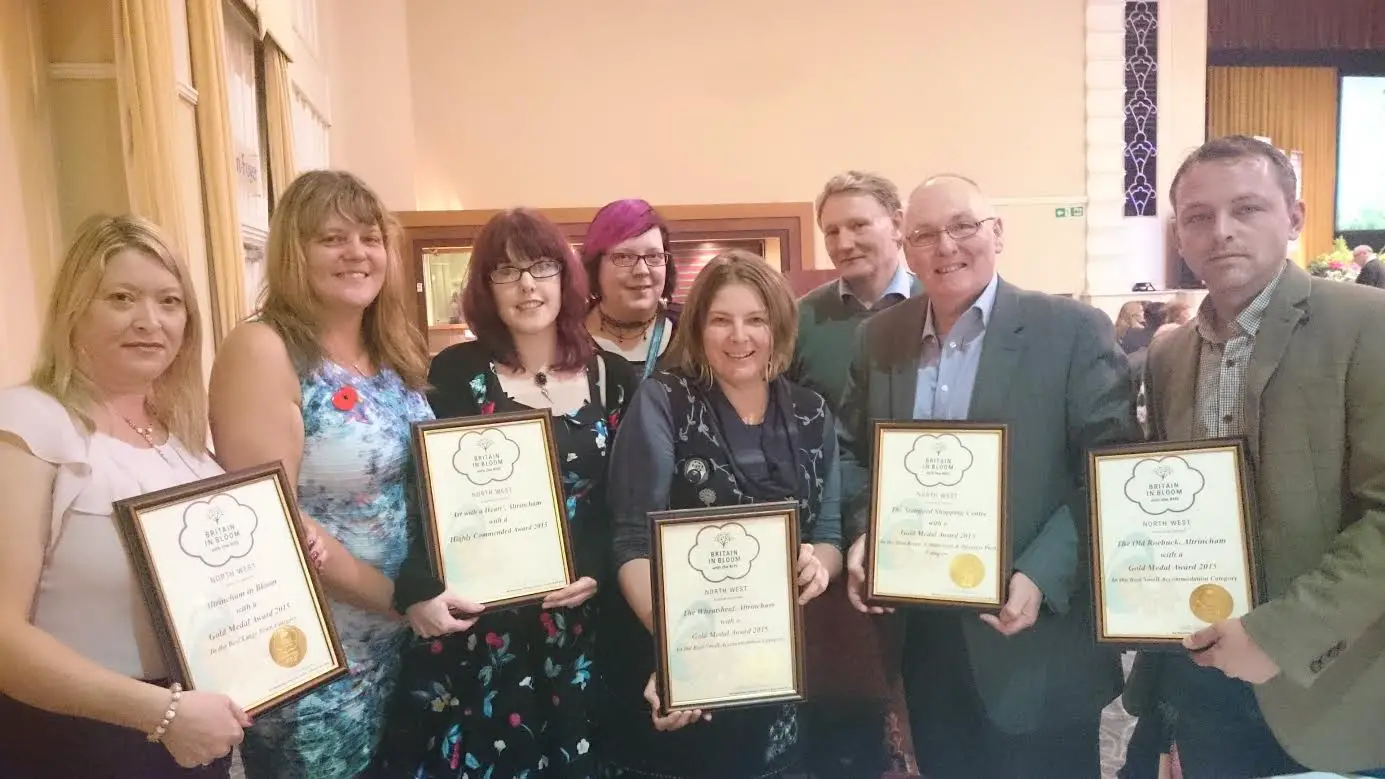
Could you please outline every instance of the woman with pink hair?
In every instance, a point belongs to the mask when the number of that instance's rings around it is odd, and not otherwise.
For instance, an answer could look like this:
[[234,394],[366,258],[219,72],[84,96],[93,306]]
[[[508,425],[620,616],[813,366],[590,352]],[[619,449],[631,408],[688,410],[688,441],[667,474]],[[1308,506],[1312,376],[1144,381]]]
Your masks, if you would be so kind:
[[591,291],[591,305],[585,323],[599,348],[626,358],[645,378],[653,371],[656,363],[672,341],[678,310],[670,302],[677,284],[677,270],[671,253],[668,227],[656,210],[646,200],[622,198],[601,208],[590,224],[582,245],[581,261],[586,271]]

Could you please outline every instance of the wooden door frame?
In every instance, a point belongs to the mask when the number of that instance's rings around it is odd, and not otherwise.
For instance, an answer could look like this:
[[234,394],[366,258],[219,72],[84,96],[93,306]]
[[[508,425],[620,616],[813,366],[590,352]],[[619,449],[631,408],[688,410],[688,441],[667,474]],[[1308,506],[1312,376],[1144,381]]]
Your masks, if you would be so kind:
[[[654,206],[669,226],[671,240],[707,240],[764,237],[781,239],[780,270],[786,274],[814,268],[815,234],[815,215],[811,202],[790,203],[756,203]],[[408,284],[413,288],[414,319],[426,337],[429,331],[423,257],[424,248],[469,245],[486,222],[502,209],[396,212],[394,216],[403,228],[401,252]],[[535,208],[554,222],[572,242],[580,242],[590,221],[600,209],[596,207],[576,208]]]

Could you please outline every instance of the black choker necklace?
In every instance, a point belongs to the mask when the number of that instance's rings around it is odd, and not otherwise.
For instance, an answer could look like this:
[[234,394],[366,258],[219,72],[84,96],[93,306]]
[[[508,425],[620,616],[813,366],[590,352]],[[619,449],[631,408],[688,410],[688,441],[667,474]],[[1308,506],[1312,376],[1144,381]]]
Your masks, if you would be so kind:
[[616,319],[608,315],[602,307],[598,307],[598,313],[603,326],[608,331],[620,330],[627,331],[643,331],[650,326],[658,314],[658,308],[646,319],[642,321],[625,321]]

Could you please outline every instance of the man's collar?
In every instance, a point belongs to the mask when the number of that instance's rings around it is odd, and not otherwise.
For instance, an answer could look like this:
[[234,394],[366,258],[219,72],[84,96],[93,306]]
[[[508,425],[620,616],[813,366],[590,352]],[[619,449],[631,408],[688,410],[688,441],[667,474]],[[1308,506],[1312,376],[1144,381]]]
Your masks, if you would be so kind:
[[[1235,318],[1234,323],[1241,333],[1254,337],[1258,331],[1276,289],[1285,275],[1287,260],[1274,278],[1255,296]],[[1216,334],[1218,319],[1210,294],[1205,296],[1199,308],[1196,325],[1197,332],[1205,340],[1217,342]]]
[[[964,312],[963,316],[972,311],[979,312],[982,330],[988,326],[993,309],[997,293],[999,279],[998,274],[994,274],[975,302]],[[936,336],[933,320],[933,307],[930,300],[926,313],[923,336]]]
[[911,297],[912,287],[912,276],[908,271],[902,261],[897,261],[896,269],[885,289],[877,300],[867,302],[861,299],[852,291],[844,278],[839,279],[838,286],[838,294],[842,300],[853,299],[868,308],[892,295],[897,295],[905,299]]

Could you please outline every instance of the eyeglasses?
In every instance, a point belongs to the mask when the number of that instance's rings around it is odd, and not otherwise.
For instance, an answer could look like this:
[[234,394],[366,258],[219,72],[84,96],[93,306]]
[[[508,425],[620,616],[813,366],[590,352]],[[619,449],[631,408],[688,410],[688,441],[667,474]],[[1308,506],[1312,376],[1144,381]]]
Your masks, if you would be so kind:
[[635,266],[637,262],[643,260],[648,268],[662,267],[667,264],[671,258],[671,254],[664,252],[659,252],[647,254],[641,254],[625,252],[617,252],[606,255],[616,267],[627,268]]
[[961,241],[976,235],[982,225],[995,219],[995,216],[975,221],[961,221],[950,224],[942,231],[915,231],[906,236],[906,242],[917,248],[927,248],[937,246],[944,232],[955,241]]
[[528,273],[533,279],[540,279],[553,277],[559,275],[562,270],[562,263],[556,259],[544,258],[535,261],[526,266],[502,265],[491,270],[488,275],[490,282],[498,284],[505,284],[517,282],[524,273]]

